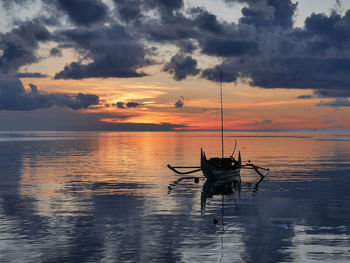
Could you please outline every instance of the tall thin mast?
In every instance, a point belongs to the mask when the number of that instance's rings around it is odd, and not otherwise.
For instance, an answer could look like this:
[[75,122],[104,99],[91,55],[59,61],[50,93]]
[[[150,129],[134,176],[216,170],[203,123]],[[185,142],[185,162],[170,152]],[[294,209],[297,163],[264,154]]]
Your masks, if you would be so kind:
[[222,89],[222,66],[224,65],[221,65],[220,76],[220,93],[221,109],[221,134],[222,150],[222,158],[224,158],[224,139],[223,134],[224,130],[223,117],[223,106]]

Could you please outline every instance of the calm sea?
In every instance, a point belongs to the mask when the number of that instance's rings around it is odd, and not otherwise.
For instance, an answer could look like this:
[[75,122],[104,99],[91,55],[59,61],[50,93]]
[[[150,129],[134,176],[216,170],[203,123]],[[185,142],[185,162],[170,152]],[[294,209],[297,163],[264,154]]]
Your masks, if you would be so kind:
[[[0,262],[350,262],[350,133],[284,132],[275,133],[227,132],[225,139],[225,153],[230,156],[235,140],[244,160],[252,160],[255,164],[270,167],[271,173],[257,185],[260,178],[250,170],[242,171],[242,189],[226,195],[215,195],[211,198],[203,199],[202,191],[205,181],[202,177],[197,184],[193,179],[177,180],[182,177],[167,169],[166,165],[199,166],[201,146],[209,156],[220,156],[220,133],[213,132],[63,132],[0,132]],[[193,175],[200,177],[201,172]]]

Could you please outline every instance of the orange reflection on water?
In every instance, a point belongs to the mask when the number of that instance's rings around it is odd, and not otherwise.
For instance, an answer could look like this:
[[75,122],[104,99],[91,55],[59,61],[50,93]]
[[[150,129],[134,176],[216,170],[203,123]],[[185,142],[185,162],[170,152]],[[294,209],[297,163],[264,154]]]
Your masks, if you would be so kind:
[[[220,156],[221,152],[220,137],[220,132],[109,132],[89,133],[77,133],[77,139],[54,140],[39,144],[41,148],[28,155],[23,154],[21,172],[20,191],[21,195],[34,198],[37,212],[48,216],[57,213],[70,213],[89,211],[92,205],[91,196],[98,195],[133,195],[145,197],[161,197],[163,206],[172,207],[176,206],[173,200],[164,198],[167,194],[169,183],[174,181],[180,177],[167,169],[166,164],[177,166],[199,166],[201,147],[205,150],[208,157]],[[291,182],[295,181],[328,180],[324,177],[317,177],[313,171],[332,172],[332,164],[349,165],[350,141],[345,140],[333,141],[341,136],[349,139],[349,134],[305,133],[297,133],[277,132],[273,133],[233,132],[225,132],[225,153],[228,157],[233,149],[235,138],[238,142],[236,156],[240,149],[244,161],[252,160],[256,164],[272,169],[266,180]],[[242,170],[241,174],[243,182],[254,182],[260,178],[251,171]],[[201,176],[200,172],[194,176]]]
[[[36,209],[40,214],[49,215],[62,211],[66,213],[88,210],[89,206],[85,202],[76,202],[79,198],[89,200],[92,195],[126,194],[148,196],[148,195],[157,196],[167,193],[168,178],[169,172],[165,169],[168,158],[164,155],[169,147],[169,141],[176,145],[178,138],[170,135],[170,141],[167,133],[107,133],[85,133],[83,137],[75,141],[64,140],[51,145],[47,152],[41,152],[34,156],[26,156],[22,158],[22,172],[20,188],[21,195],[30,197],[36,200]],[[152,187],[153,184],[164,184],[164,187]],[[61,149],[61,144],[66,145]],[[84,206],[77,206],[80,203]]]

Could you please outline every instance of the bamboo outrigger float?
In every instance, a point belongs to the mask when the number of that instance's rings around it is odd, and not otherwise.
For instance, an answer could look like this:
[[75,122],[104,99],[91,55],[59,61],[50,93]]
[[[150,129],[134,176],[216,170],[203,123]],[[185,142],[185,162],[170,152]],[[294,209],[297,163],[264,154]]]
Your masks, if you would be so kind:
[[[236,141],[233,152],[230,157],[224,157],[224,130],[223,111],[222,88],[222,68],[221,66],[220,77],[220,102],[221,110],[221,150],[222,154],[221,158],[219,157],[207,159],[205,152],[201,148],[200,166],[181,166],[173,167],[168,164],[168,168],[176,173],[184,175],[202,171],[207,180],[214,181],[230,181],[241,182],[241,178],[240,173],[241,169],[254,169],[263,179],[269,172],[269,168],[265,168],[258,166],[254,165],[250,160],[242,165],[241,155],[239,151],[237,160],[233,157],[236,149]],[[186,171],[182,172],[177,169],[193,169],[195,170]]]

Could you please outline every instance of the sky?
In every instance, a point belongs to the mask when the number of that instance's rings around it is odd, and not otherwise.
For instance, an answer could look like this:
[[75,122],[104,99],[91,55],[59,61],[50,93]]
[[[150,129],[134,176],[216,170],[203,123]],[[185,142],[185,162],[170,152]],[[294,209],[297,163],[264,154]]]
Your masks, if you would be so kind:
[[219,100],[220,70],[222,75],[225,130],[335,129],[350,129],[350,49],[350,0],[303,0],[299,1],[283,0],[52,0],[0,0],[0,130],[96,130],[129,131],[215,130],[220,129]]

